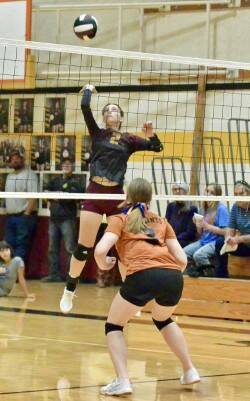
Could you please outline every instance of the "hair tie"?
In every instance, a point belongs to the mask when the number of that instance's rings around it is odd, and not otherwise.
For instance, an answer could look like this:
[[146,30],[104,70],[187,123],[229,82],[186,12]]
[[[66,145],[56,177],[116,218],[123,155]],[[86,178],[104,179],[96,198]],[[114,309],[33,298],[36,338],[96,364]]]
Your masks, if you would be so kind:
[[130,205],[129,207],[122,209],[122,213],[126,215],[133,211],[134,210],[138,208],[140,211],[143,217],[145,218],[145,204],[143,203],[136,203],[134,206]]
[[132,210],[137,209],[135,208],[139,208],[140,211],[143,217],[145,217],[145,205],[142,203],[137,203],[137,204],[133,206]]

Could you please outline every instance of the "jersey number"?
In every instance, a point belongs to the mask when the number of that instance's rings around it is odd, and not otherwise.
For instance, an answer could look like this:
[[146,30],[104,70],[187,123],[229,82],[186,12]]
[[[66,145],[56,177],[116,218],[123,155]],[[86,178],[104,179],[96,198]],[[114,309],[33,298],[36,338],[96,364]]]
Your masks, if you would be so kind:
[[121,137],[121,134],[115,133],[115,135],[114,133],[110,139],[110,143],[116,145],[118,145],[119,141]]

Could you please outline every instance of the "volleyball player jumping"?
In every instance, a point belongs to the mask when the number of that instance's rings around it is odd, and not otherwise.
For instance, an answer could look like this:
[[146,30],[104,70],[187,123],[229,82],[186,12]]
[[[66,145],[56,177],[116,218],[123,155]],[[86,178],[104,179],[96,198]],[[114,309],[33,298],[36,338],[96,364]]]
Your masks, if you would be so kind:
[[153,321],[172,350],[181,361],[184,372],[180,380],[181,384],[192,384],[200,381],[199,374],[192,364],[184,337],[180,329],[171,317],[181,297],[183,286],[182,272],[186,267],[187,259],[185,254],[177,240],[173,230],[166,220],[149,211],[148,207],[152,197],[152,187],[150,183],[139,177],[130,183],[127,193],[127,197],[130,207],[122,213],[110,218],[105,234],[97,245],[95,251],[95,257],[100,269],[109,270],[114,266],[115,258],[107,256],[108,251],[116,244],[119,258],[126,269],[126,278],[119,291],[112,302],[105,327],[109,351],[113,362],[117,377],[113,382],[101,388],[101,394],[114,395],[133,393],[127,370],[127,349],[123,334],[123,329],[128,320],[148,302],[153,300],[152,315]]
[[[85,192],[90,193],[111,194],[109,193],[119,194],[123,193],[123,183],[129,157],[135,152],[144,150],[158,152],[162,151],[163,147],[156,134],[153,133],[152,123],[148,122],[144,124],[144,129],[147,139],[143,139],[138,136],[120,132],[120,130],[124,114],[119,105],[111,103],[106,105],[102,110],[103,120],[106,128],[102,129],[98,126],[92,114],[90,106],[91,97],[92,93],[95,89],[93,85],[87,85],[83,90],[83,95],[81,103],[81,107],[85,121],[92,140],[92,151],[90,167],[90,182]],[[92,251],[101,222],[104,214],[108,217],[117,213],[117,205],[121,202],[118,200],[85,200],[80,215],[80,224],[78,244],[76,249],[71,258],[70,269],[65,289],[60,304],[61,311],[67,314],[72,308],[72,303],[77,283],[89,253]]]

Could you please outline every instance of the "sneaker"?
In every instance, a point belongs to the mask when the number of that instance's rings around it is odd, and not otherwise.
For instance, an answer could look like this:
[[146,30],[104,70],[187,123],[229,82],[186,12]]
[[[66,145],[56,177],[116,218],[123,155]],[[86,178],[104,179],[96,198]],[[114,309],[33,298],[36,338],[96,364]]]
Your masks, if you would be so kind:
[[109,384],[105,386],[101,387],[100,392],[101,394],[106,395],[114,395],[131,394],[133,391],[131,384],[128,379],[122,379],[116,378]]
[[180,379],[180,383],[183,385],[189,385],[200,382],[200,380],[201,380],[198,372],[195,368],[191,368],[184,372]]
[[64,291],[63,295],[60,302],[60,306],[61,312],[66,313],[70,312],[73,306],[73,297],[75,296],[75,292],[69,291],[65,288]]

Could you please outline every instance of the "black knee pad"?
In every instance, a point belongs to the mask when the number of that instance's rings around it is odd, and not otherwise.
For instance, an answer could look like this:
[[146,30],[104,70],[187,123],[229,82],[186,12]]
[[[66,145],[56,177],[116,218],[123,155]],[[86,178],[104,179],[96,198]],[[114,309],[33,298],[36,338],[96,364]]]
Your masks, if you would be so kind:
[[164,321],[159,321],[152,318],[153,321],[155,325],[158,329],[160,331],[165,327],[173,322],[174,321],[170,318],[169,318]]
[[123,331],[123,326],[118,325],[107,322],[106,321],[105,328],[105,332],[106,336],[109,332],[116,331]]
[[80,261],[84,261],[88,259],[87,258],[89,254],[93,248],[89,248],[79,243],[78,243],[76,248],[73,254],[73,255],[76,259]]

